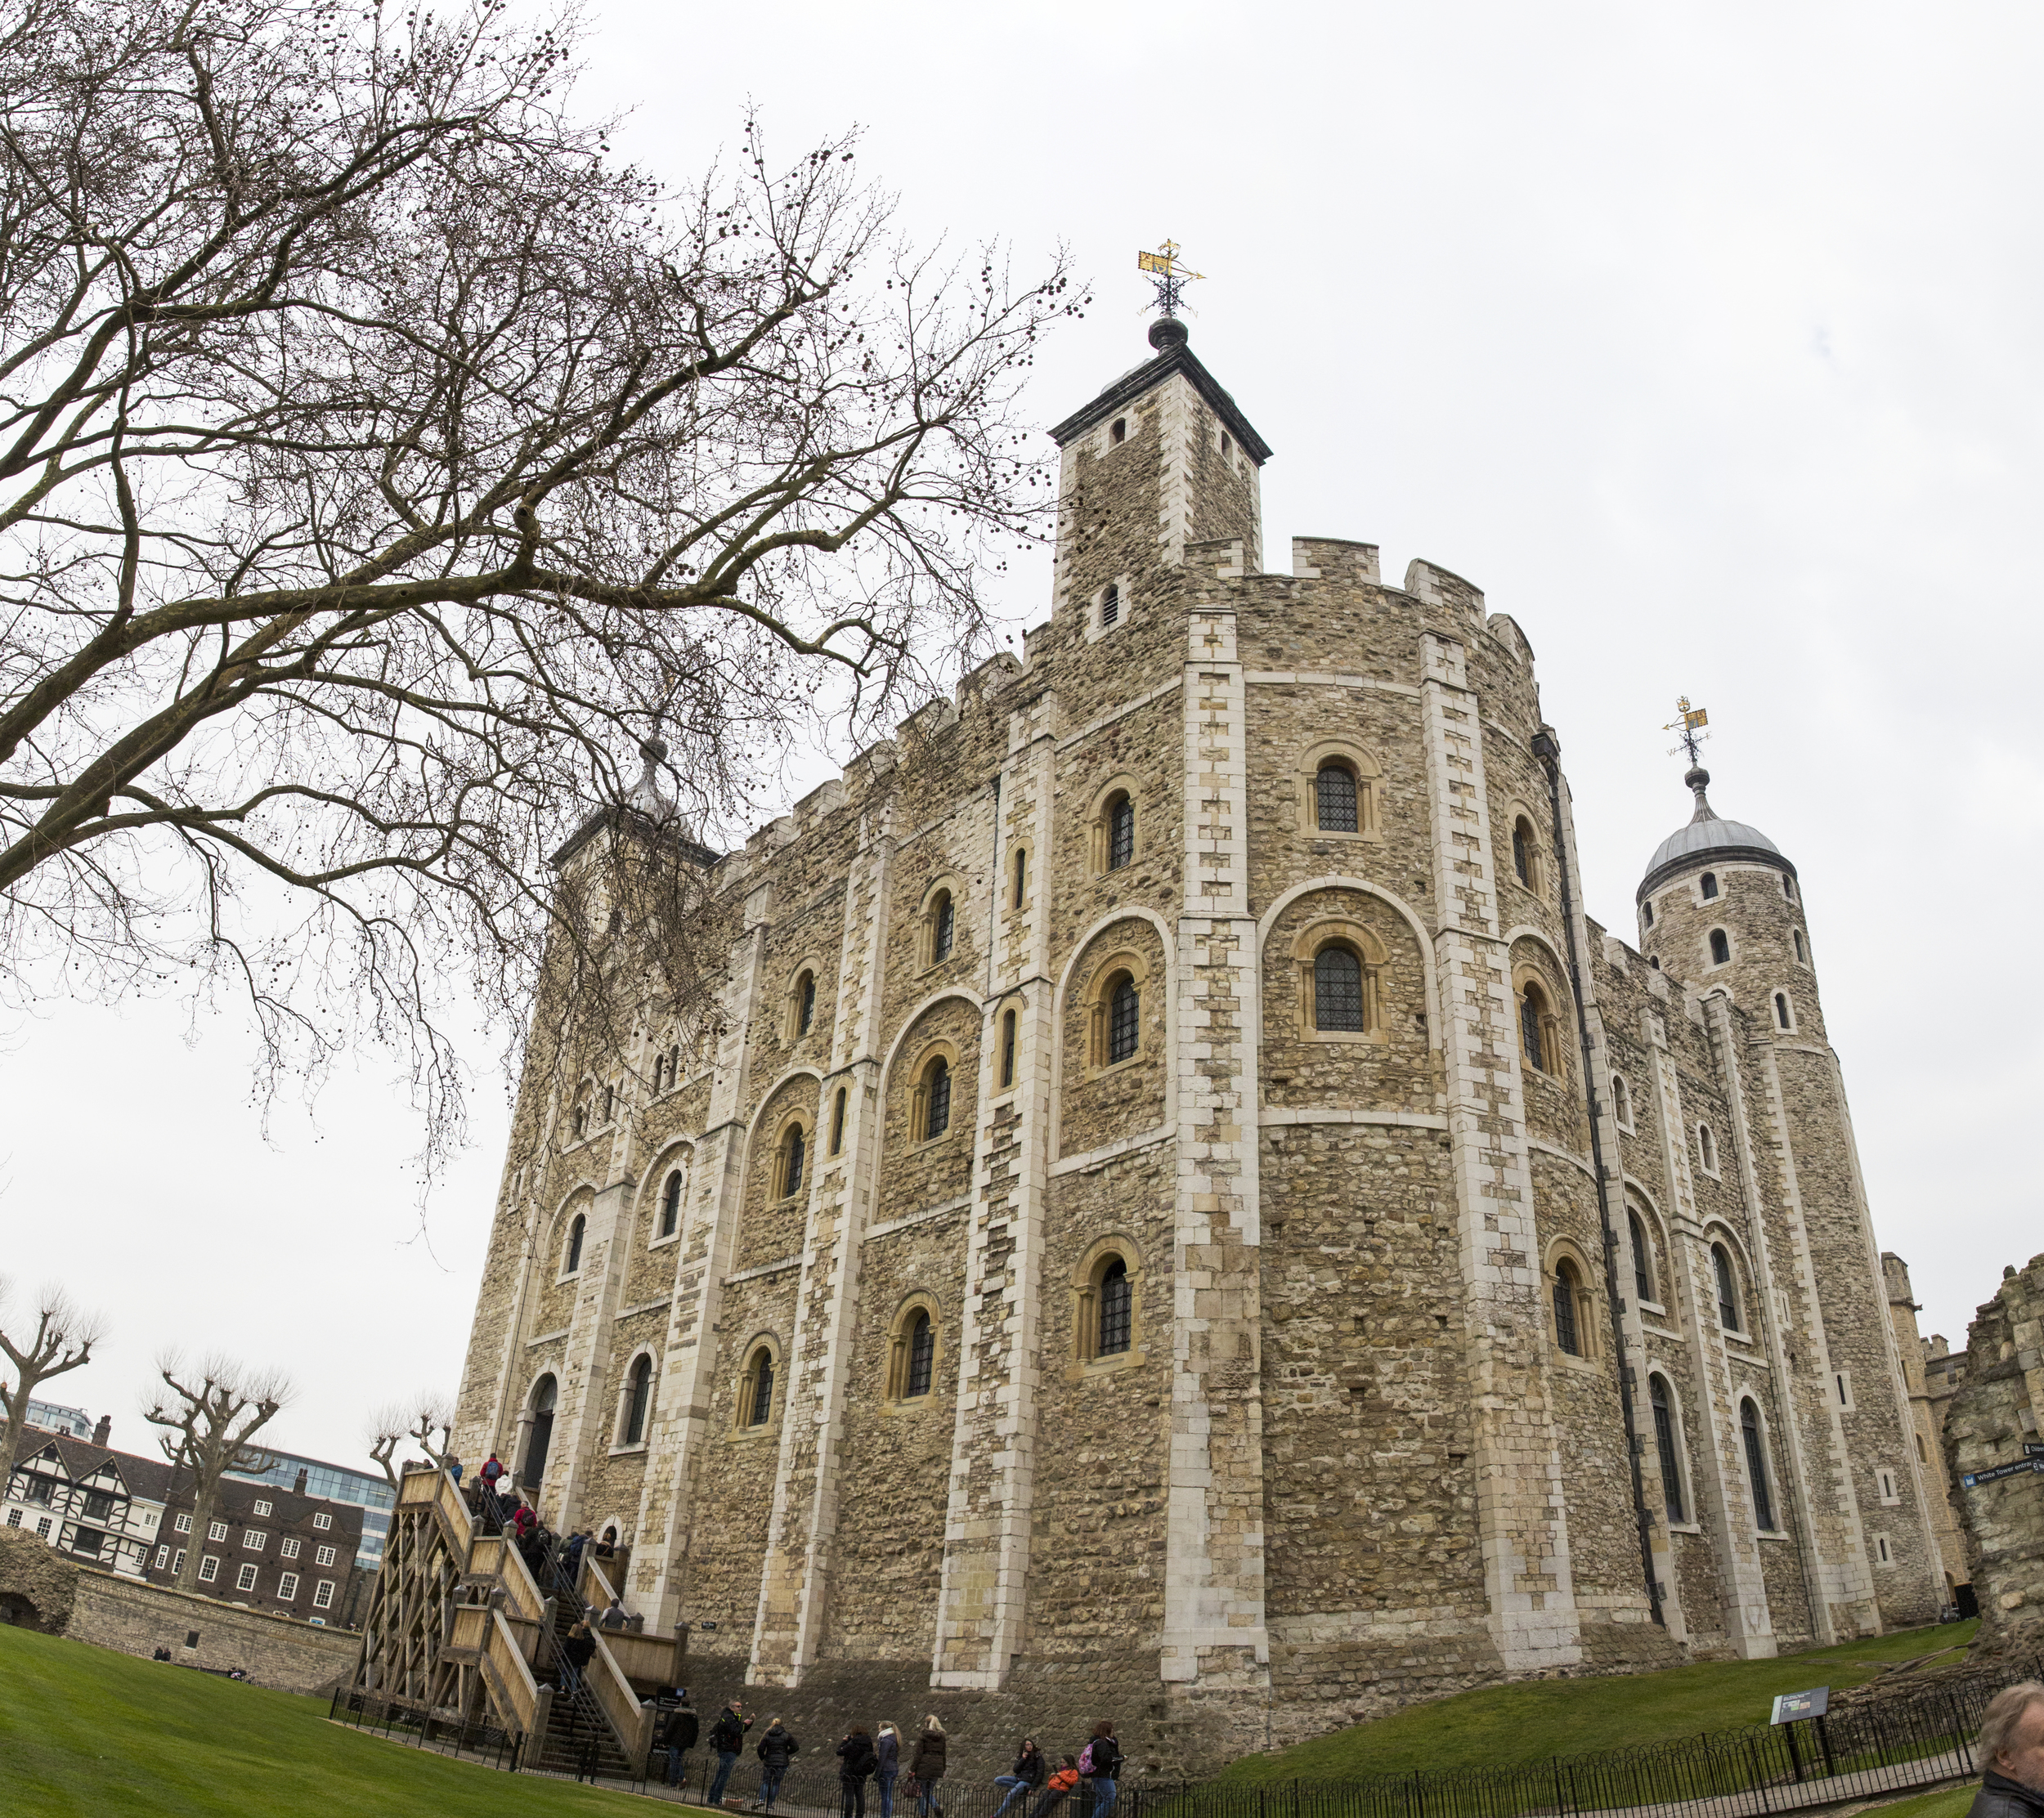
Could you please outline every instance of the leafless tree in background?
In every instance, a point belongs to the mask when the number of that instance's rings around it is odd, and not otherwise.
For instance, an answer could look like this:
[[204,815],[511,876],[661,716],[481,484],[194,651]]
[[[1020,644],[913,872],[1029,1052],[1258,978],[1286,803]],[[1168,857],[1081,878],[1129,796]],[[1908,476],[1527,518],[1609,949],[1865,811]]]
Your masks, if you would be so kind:
[[[15,1461],[29,1404],[43,1382],[89,1363],[93,1347],[105,1340],[107,1328],[102,1317],[81,1310],[63,1288],[52,1283],[42,1288],[34,1302],[33,1333],[15,1321],[12,1332],[0,1326],[0,1350],[13,1368],[13,1384],[0,1382],[0,1413],[5,1416],[4,1432],[0,1435],[0,1490],[4,1490]],[[0,1315],[5,1315],[11,1292],[11,1282],[0,1275]]]
[[[724,949],[705,934],[693,838],[742,808],[760,768],[827,693],[848,699],[854,735],[886,723],[927,688],[918,651],[969,659],[986,638],[979,578],[1038,526],[1049,477],[1016,423],[1014,400],[1042,332],[1079,306],[1060,259],[1036,282],[1011,287],[997,251],[935,260],[900,243],[885,196],[858,184],[846,140],[773,168],[751,122],[735,166],[671,193],[609,158],[603,131],[568,110],[569,29],[514,27],[497,0],[436,17],[278,0],[0,0],[0,979],[17,1003],[61,979],[73,994],[236,985],[257,1007],[269,1084],[371,1038],[404,1055],[437,1156],[460,1138],[463,1099],[446,1013],[475,1001],[513,1041],[543,965],[567,947],[594,978],[610,975],[601,944],[622,926],[666,971],[661,993],[683,1009]],[[571,902],[552,895],[546,858],[587,816],[607,811],[661,835]]]
[[382,1471],[393,1493],[401,1486],[401,1473],[394,1462],[397,1450],[408,1442],[416,1446],[434,1470],[444,1469],[451,1456],[451,1431],[455,1417],[450,1399],[437,1390],[422,1390],[406,1402],[388,1404],[373,1417],[367,1445],[368,1453]]
[[220,1480],[230,1471],[265,1471],[276,1464],[276,1455],[252,1443],[255,1435],[291,1399],[289,1380],[279,1371],[252,1372],[225,1358],[208,1357],[196,1372],[188,1372],[174,1355],[159,1361],[159,1372],[169,1393],[144,1409],[146,1420],[164,1430],[159,1443],[173,1467],[191,1474],[192,1531],[175,1587],[182,1591],[196,1588],[210,1525],[217,1506]]

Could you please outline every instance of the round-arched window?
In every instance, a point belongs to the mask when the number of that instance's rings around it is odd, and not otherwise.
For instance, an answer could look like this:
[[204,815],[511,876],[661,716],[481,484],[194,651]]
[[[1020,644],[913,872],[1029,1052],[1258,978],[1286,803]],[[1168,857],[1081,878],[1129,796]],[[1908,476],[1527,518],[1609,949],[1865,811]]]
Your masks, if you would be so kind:
[[1742,1329],[1736,1278],[1728,1251],[1721,1243],[1712,1245],[1713,1265],[1721,1326],[1726,1330],[1737,1332]]
[[952,1079],[948,1062],[941,1055],[930,1060],[924,1076],[924,1113],[921,1135],[924,1140],[932,1140],[947,1132],[951,1116]]
[[1670,1395],[1665,1379],[1657,1373],[1650,1376],[1650,1399],[1667,1517],[1671,1522],[1680,1523],[1686,1520],[1682,1472],[1674,1426]]
[[1320,764],[1315,778],[1316,824],[1320,831],[1352,833],[1359,831],[1359,807],[1357,783],[1354,772],[1339,760],[1329,759]]
[[928,1310],[918,1308],[912,1316],[906,1337],[906,1368],[903,1397],[908,1399],[928,1395],[931,1391],[935,1356],[935,1329]]
[[1728,934],[1723,929],[1715,929],[1710,931],[1709,940],[1710,950],[1712,963],[1715,965],[1723,965],[1729,962],[1730,956]]
[[1132,862],[1135,842],[1135,810],[1132,799],[1124,793],[1116,795],[1108,808],[1106,868],[1109,870],[1124,868]]
[[755,1428],[768,1424],[772,1416],[775,1383],[773,1356],[770,1349],[764,1344],[756,1348],[748,1364],[744,1386],[743,1424]]
[[1114,984],[1109,996],[1107,1063],[1114,1064],[1132,1057],[1137,1050],[1140,1035],[1140,992],[1132,978],[1124,973]]
[[628,1381],[627,1404],[621,1444],[635,1446],[644,1440],[649,1406],[652,1367],[651,1359],[642,1355],[633,1364]]
[[1638,1301],[1650,1303],[1656,1301],[1648,1259],[1649,1253],[1643,1225],[1637,1213],[1628,1210],[1627,1216],[1629,1235],[1631,1247],[1636,1295]]
[[791,1126],[784,1141],[782,1165],[781,1198],[791,1197],[799,1192],[803,1184],[806,1158],[806,1137],[803,1127],[799,1124]]
[[1101,1356],[1127,1353],[1131,1348],[1132,1336],[1132,1287],[1124,1259],[1116,1256],[1107,1261],[1099,1275],[1097,1294],[1097,1339],[1095,1355]]
[[678,1228],[683,1189],[683,1177],[680,1170],[675,1170],[667,1178],[662,1193],[658,1234],[663,1238],[674,1235]]
[[571,1222],[566,1251],[563,1273],[571,1275],[579,1271],[586,1229],[586,1221],[584,1215],[577,1214]]
[[1553,1295],[1556,1338],[1559,1349],[1571,1355],[1582,1355],[1582,1342],[1578,1316],[1580,1287],[1577,1269],[1572,1262],[1564,1258],[1555,1265]]
[[1365,1028],[1362,964],[1355,952],[1346,946],[1333,944],[1321,949],[1314,960],[1314,1026],[1320,1031],[1361,1032]]

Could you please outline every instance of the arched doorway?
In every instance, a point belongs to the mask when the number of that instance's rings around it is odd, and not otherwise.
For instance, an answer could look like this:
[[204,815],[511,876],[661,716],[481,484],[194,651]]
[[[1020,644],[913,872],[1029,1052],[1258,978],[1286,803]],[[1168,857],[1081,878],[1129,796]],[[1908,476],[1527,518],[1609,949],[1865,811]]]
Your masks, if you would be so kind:
[[555,1378],[549,1373],[540,1378],[531,1392],[530,1429],[524,1458],[518,1471],[519,1484],[527,1489],[536,1491],[541,1484],[546,1466],[555,1410],[557,1387]]

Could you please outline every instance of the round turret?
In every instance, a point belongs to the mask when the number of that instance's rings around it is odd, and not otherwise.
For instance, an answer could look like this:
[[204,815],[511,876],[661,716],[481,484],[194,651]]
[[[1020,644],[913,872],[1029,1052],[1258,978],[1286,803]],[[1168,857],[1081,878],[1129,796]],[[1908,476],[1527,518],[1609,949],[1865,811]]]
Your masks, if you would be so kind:
[[1696,799],[1692,818],[1656,848],[1637,894],[1640,949],[1660,970],[1701,991],[1724,989],[1739,1006],[1777,1036],[1804,1034],[1823,1039],[1810,950],[1796,869],[1771,839],[1755,826],[1717,816],[1706,799],[1710,775],[1699,764],[1683,778]]

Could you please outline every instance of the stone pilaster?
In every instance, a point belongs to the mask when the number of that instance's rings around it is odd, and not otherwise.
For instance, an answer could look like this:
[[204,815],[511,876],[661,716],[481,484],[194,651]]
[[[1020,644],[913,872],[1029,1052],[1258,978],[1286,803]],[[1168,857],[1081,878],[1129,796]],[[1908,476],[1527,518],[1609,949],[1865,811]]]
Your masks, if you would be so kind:
[[1456,1194],[1473,1438],[1472,1468],[1490,1632],[1507,1671],[1519,1673],[1576,1664],[1582,1659],[1565,1513],[1566,1490],[1546,1377],[1541,1268],[1524,1122],[1524,1097],[1508,952],[1500,939],[1477,698],[1468,683],[1463,643],[1431,629],[1424,634],[1423,724],[1439,926],[1434,947],[1442,1003],[1448,1122]]
[[1260,1336],[1256,924],[1248,911],[1246,699],[1232,608],[1202,603],[1191,611],[1184,688],[1185,907],[1176,932],[1174,1030],[1178,1169],[1172,1275],[1174,1348],[1168,1494],[1167,1580],[1159,1670],[1165,1681],[1220,1690],[1267,1684],[1269,1652],[1265,1618]]

